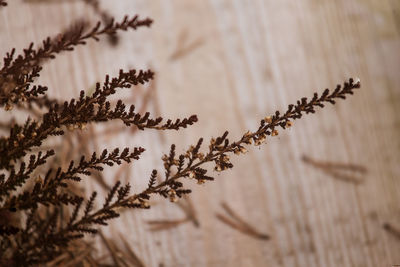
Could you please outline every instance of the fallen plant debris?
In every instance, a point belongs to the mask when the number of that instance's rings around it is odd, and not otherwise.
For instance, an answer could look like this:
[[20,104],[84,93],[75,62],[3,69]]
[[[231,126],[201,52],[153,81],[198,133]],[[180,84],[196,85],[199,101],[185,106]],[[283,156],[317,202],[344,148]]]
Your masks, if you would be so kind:
[[186,44],[187,38],[187,31],[182,31],[178,40],[178,42],[176,50],[171,54],[170,58],[171,62],[179,59],[185,56],[199,47],[204,44],[204,39],[200,38],[197,39],[193,41],[189,44]]
[[109,254],[112,259],[113,265],[111,266],[123,266],[130,267],[128,266],[137,267],[142,267],[146,266],[144,264],[139,258],[126,241],[121,234],[119,235],[124,245],[124,248],[119,247],[113,239],[109,239],[104,236],[100,231],[99,233],[102,241],[105,245],[109,252]]
[[400,229],[396,227],[395,228],[392,224],[388,223],[384,223],[383,225],[383,229],[387,231],[389,233],[395,237],[400,240]]
[[342,163],[338,163],[322,161],[318,161],[310,158],[310,157],[304,155],[302,158],[303,162],[307,163],[307,164],[321,170],[325,173],[334,178],[342,181],[352,183],[357,185],[363,183],[363,175],[367,174],[367,169],[363,166],[354,164]]
[[177,204],[184,212],[186,214],[186,218],[190,221],[192,222],[195,227],[200,227],[200,225],[199,221],[197,217],[197,214],[192,201],[190,197],[186,195],[185,194],[182,198],[182,201],[178,201]]
[[[141,19],[137,16],[126,16],[119,22],[111,20],[104,25],[100,22],[93,27],[78,26],[54,38],[47,38],[37,47],[32,43],[17,56],[15,47],[5,55],[0,72],[0,98],[1,118],[8,116],[14,117],[18,111],[29,112],[23,122],[16,120],[6,120],[4,126],[9,132],[0,136],[0,216],[8,219],[0,223],[0,265],[11,266],[26,266],[50,263],[57,264],[66,259],[70,260],[69,266],[75,266],[78,262],[99,266],[89,250],[70,252],[76,242],[83,242],[86,234],[99,234],[99,227],[108,225],[109,221],[119,217],[123,209],[150,209],[152,196],[158,195],[175,202],[192,191],[184,186],[183,179],[201,184],[215,179],[206,166],[210,166],[217,173],[233,168],[229,157],[246,153],[248,145],[260,146],[268,139],[279,135],[278,130],[292,126],[294,120],[300,119],[303,115],[316,112],[317,108],[323,108],[326,103],[335,104],[337,99],[344,99],[360,87],[360,81],[351,79],[331,90],[327,89],[320,94],[315,93],[311,99],[303,98],[292,104],[282,113],[278,111],[262,120],[255,131],[249,131],[236,141],[228,140],[228,131],[206,142],[202,137],[184,153],[177,154],[176,145],[172,144],[168,153],[162,156],[164,171],[152,170],[148,184],[145,189],[131,193],[131,185],[116,181],[112,187],[104,181],[103,187],[108,191],[101,203],[97,202],[98,191],[89,192],[76,186],[84,178],[104,171],[104,167],[131,163],[141,156],[145,149],[140,146],[98,150],[94,152],[90,146],[79,147],[84,151],[74,149],[62,150],[56,140],[63,139],[70,146],[75,138],[85,143],[85,136],[69,135],[69,132],[82,131],[95,124],[118,121],[127,127],[143,131],[154,130],[180,130],[198,122],[196,114],[182,119],[166,119],[161,116],[152,119],[149,112],[137,112],[134,105],[127,106],[122,99],[114,103],[109,98],[120,90],[148,83],[156,75],[150,70],[121,70],[115,78],[106,75],[103,83],[97,83],[93,93],[89,94],[82,90],[78,96],[66,101],[48,98],[46,86],[35,84],[36,78],[40,76],[44,62],[55,59],[62,52],[70,51],[92,39],[99,41],[101,36],[113,36],[118,32],[150,27],[152,19]],[[268,235],[258,232],[233,212],[227,205],[223,203],[223,208],[233,219],[218,214],[219,219],[242,232],[263,240],[269,239]],[[113,259],[114,264],[129,265],[125,258],[120,257],[121,250],[111,241],[103,237],[103,241]],[[193,210],[187,205],[180,207],[187,211],[185,221],[198,222]],[[161,181],[157,181],[160,172],[161,177]],[[2,7],[6,3],[0,0]],[[207,142],[207,147],[202,144]]]
[[141,259],[139,258],[132,248],[128,243],[123,236],[123,235],[120,234],[120,237],[124,245],[126,253],[125,254],[130,261],[132,265],[131,266],[143,267],[145,266]]
[[222,215],[224,214],[218,213],[216,215],[217,219],[234,229],[239,231],[254,238],[262,240],[269,240],[270,236],[267,234],[260,232],[243,219],[231,209],[227,203],[223,202],[221,205],[225,212],[227,213],[229,217]]
[[147,224],[151,225],[150,226],[149,230],[151,231],[155,231],[168,230],[172,228],[174,228],[180,225],[189,221],[189,219],[187,218],[182,218],[184,219],[170,220],[147,220]]
[[186,216],[185,217],[181,219],[171,220],[147,220],[147,224],[151,225],[150,226],[149,230],[154,231],[158,231],[171,229],[188,222],[192,222],[195,227],[200,227],[200,224],[198,219],[192,202],[188,196],[184,195],[183,195],[181,199],[182,200],[177,201],[176,203],[179,208],[184,212]]
[[[99,231],[100,240],[107,250],[107,254],[96,253],[97,251],[93,242],[90,243],[83,240],[78,240],[71,242],[71,245],[66,248],[63,254],[62,254],[53,260],[43,265],[47,267],[54,267],[58,266],[62,267],[87,266],[99,266],[103,267],[110,266],[121,266],[144,267],[145,265],[136,254],[126,240],[123,235],[119,234],[119,240],[122,241],[123,246],[117,244],[113,239],[107,238]],[[113,264],[105,264],[110,258],[112,263]]]

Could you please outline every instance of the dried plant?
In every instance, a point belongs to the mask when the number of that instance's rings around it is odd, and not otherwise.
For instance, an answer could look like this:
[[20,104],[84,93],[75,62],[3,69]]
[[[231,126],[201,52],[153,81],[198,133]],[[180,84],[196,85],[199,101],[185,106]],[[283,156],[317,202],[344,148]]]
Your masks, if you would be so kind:
[[[88,32],[83,32],[83,27],[79,28],[74,32],[68,32],[68,34],[60,35],[54,40],[50,37],[43,41],[42,46],[37,49],[34,48],[33,42],[25,49],[21,55],[15,56],[15,48],[4,57],[4,62],[3,66],[0,70],[0,80],[1,84],[0,105],[5,105],[7,110],[12,109],[13,105],[22,102],[29,102],[38,99],[39,96],[45,94],[47,87],[41,86],[31,86],[31,84],[38,75],[42,68],[40,65],[45,59],[54,59],[56,55],[64,51],[72,51],[74,46],[86,44],[86,41],[92,39],[98,41],[101,35],[114,35],[118,31],[132,29],[136,29],[144,26],[149,27],[153,21],[149,19],[140,20],[137,15],[131,18],[126,17],[119,23],[113,20],[102,28],[100,22]],[[151,78],[150,73],[148,75],[148,79]]]
[[222,207],[229,216],[229,217],[222,215],[224,214],[218,213],[216,215],[217,219],[234,229],[235,229],[243,233],[253,237],[257,239],[264,240],[269,240],[270,238],[269,234],[262,233],[257,230],[251,225],[238,215],[230,208],[228,204],[224,202],[224,203],[221,204]]
[[204,44],[204,40],[200,38],[193,41],[189,44],[187,44],[187,35],[188,35],[187,31],[182,31],[179,37],[176,49],[170,56],[170,60],[173,61],[177,60],[185,56],[199,47]]
[[167,230],[189,222],[192,222],[195,227],[199,227],[200,225],[199,221],[196,214],[193,204],[191,200],[187,195],[183,195],[181,199],[181,201],[177,202],[176,203],[181,210],[185,213],[185,217],[180,219],[166,220],[167,219],[152,220],[148,220],[147,222],[151,228],[148,228],[152,231],[156,231]]
[[[33,85],[45,61],[54,59],[59,53],[73,50],[76,45],[83,45],[90,39],[98,40],[102,35],[113,36],[118,32],[150,26],[153,20],[126,16],[120,23],[112,19],[103,26],[99,23],[93,28],[81,25],[70,29],[55,38],[47,38],[36,48],[31,44],[17,57],[15,48],[5,55],[3,65],[0,70],[0,104],[5,116],[20,109],[29,112],[29,117],[22,123],[12,118],[1,126],[10,132],[0,138],[0,248],[0,265],[11,265],[24,266],[49,262],[56,264],[66,256],[71,244],[82,241],[85,234],[97,234],[99,226],[106,226],[109,221],[118,217],[122,209],[150,209],[150,198],[156,194],[175,202],[192,191],[184,185],[183,180],[192,180],[202,184],[215,179],[205,166],[210,165],[217,173],[234,167],[229,158],[233,154],[239,155],[247,152],[246,146],[253,144],[259,146],[269,138],[277,136],[279,128],[286,129],[305,114],[314,113],[317,107],[324,107],[325,103],[334,104],[337,99],[344,99],[360,86],[360,82],[352,79],[332,91],[327,89],[319,96],[316,92],[311,99],[303,98],[282,113],[278,111],[262,119],[256,131],[247,131],[240,139],[234,141],[228,140],[228,132],[208,141],[208,148],[202,148],[205,141],[201,138],[183,154],[177,154],[175,144],[171,145],[170,152],[162,157],[164,168],[161,181],[157,181],[160,172],[154,169],[150,175],[148,186],[141,192],[132,195],[130,185],[118,181],[108,189],[108,193],[101,204],[97,200],[98,192],[92,192],[88,200],[84,200],[85,193],[76,189],[76,184],[84,177],[103,171],[105,166],[129,164],[138,159],[144,151],[143,147],[106,149],[99,153],[87,151],[86,155],[76,155],[72,152],[71,161],[60,164],[56,159],[60,157],[59,146],[51,136],[60,136],[68,141],[70,131],[79,131],[89,127],[94,123],[107,122],[114,120],[122,121],[125,126],[140,130],[177,130],[187,127],[198,121],[195,114],[187,118],[174,120],[159,117],[151,118],[149,112],[135,112],[135,105],[127,106],[121,99],[114,103],[108,99],[120,89],[147,83],[155,77],[151,70],[138,70],[121,71],[114,79],[107,76],[102,84],[97,83],[92,94],[81,91],[79,97],[63,102],[47,97],[47,86]],[[88,250],[79,251],[71,265],[75,264],[79,259],[96,264]],[[106,242],[111,252],[116,248]],[[192,213],[190,220],[197,221]],[[256,230],[245,226],[251,232]],[[122,262],[115,257],[114,262]]]
[[395,237],[399,240],[400,240],[400,229],[396,227],[389,223],[384,223],[383,225],[383,229],[385,230],[390,234]]
[[[109,13],[108,11],[102,8],[101,8],[100,4],[98,0],[83,0],[86,4],[90,6],[95,12],[95,13],[99,15],[104,23],[107,24],[111,21],[113,20],[113,18]],[[109,42],[110,44],[114,46],[118,44],[119,40],[118,35],[116,34],[112,35],[110,35],[108,36]]]
[[321,170],[330,176],[338,180],[355,184],[357,185],[363,183],[363,175],[367,174],[367,170],[364,166],[353,164],[343,163],[339,163],[320,161],[314,160],[307,156],[303,156],[302,159],[304,162],[316,168]]

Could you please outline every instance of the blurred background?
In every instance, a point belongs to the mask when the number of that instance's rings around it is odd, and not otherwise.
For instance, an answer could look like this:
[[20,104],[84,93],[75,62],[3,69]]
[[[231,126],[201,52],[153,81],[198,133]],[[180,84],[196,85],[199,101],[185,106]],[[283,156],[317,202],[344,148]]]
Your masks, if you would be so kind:
[[[81,135],[81,142],[90,144],[89,151],[118,146],[144,146],[146,154],[131,166],[109,168],[103,175],[104,184],[112,185],[117,179],[132,184],[135,192],[140,192],[146,185],[152,168],[162,169],[161,157],[174,142],[181,153],[202,136],[207,140],[229,130],[231,140],[236,140],[248,130],[256,130],[261,119],[277,110],[285,111],[287,105],[326,88],[333,88],[351,77],[360,77],[362,88],[352,97],[303,118],[258,149],[252,147],[246,155],[232,157],[234,168],[221,174],[215,173],[216,181],[201,185],[189,184],[194,192],[177,203],[155,198],[152,210],[129,210],[103,230],[104,236],[114,241],[116,246],[123,244],[122,237],[145,266],[390,266],[400,263],[400,64],[400,0],[279,0],[168,0],[102,0],[96,9],[89,1],[31,0],[8,0],[9,6],[0,10],[0,51],[3,55],[14,47],[19,51],[33,41],[38,44],[48,36],[55,36],[77,22],[90,24],[113,17],[118,21],[125,15],[138,15],[155,19],[152,28],[123,33],[113,40],[105,38],[98,42],[92,41],[45,64],[38,83],[49,86],[49,95],[65,100],[78,96],[80,90],[91,90],[97,81],[102,82],[106,74],[115,75],[120,69],[151,68],[156,72],[156,80],[149,85],[123,91],[117,96],[152,114],[174,119],[197,114],[200,121],[193,126],[176,132],[137,131],[121,128],[121,124],[106,124],[92,127]],[[86,178],[83,183],[88,195],[94,190],[105,192],[99,180]],[[107,247],[101,242],[95,243],[99,255],[105,254]],[[79,155],[82,151],[79,143],[72,143]],[[243,219],[237,221],[232,213]]]

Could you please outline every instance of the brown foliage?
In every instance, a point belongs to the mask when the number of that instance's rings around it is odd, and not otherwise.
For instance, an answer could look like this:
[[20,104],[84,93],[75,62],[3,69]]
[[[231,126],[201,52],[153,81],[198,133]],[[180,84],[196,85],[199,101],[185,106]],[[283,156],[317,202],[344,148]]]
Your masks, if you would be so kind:
[[[152,20],[135,17],[125,17],[121,22],[116,22],[111,18],[104,19],[105,25],[97,24],[92,28],[79,24],[55,38],[48,38],[36,49],[32,42],[18,57],[14,48],[5,55],[3,65],[0,69],[0,108],[8,114],[17,109],[25,109],[37,119],[28,118],[21,125],[14,121],[1,125],[10,133],[0,137],[0,215],[15,219],[2,220],[0,224],[0,252],[1,264],[25,266],[38,263],[55,262],[66,257],[69,244],[83,239],[85,234],[97,234],[99,226],[107,225],[109,221],[119,217],[121,209],[149,209],[151,196],[158,195],[175,202],[192,191],[184,186],[183,180],[193,180],[199,184],[216,179],[205,167],[209,163],[217,173],[234,167],[229,158],[234,154],[239,155],[247,152],[246,146],[253,144],[259,146],[267,139],[278,135],[278,129],[285,129],[306,114],[313,113],[327,103],[335,104],[337,99],[344,99],[360,86],[360,82],[351,79],[331,91],[327,89],[320,95],[316,93],[311,99],[303,98],[291,105],[283,112],[277,111],[261,120],[257,129],[246,133],[236,141],[228,140],[228,132],[208,141],[208,148],[204,149],[202,137],[182,154],[177,154],[175,144],[171,145],[170,152],[162,157],[164,168],[161,181],[156,180],[160,172],[154,169],[150,175],[147,188],[137,194],[130,194],[130,184],[123,185],[118,181],[109,190],[101,206],[97,202],[97,192],[92,192],[91,197],[85,201],[84,195],[73,187],[85,176],[91,176],[92,172],[101,173],[104,167],[134,162],[144,152],[144,148],[116,148],[112,151],[104,150],[99,154],[93,152],[91,156],[75,155],[78,161],[71,160],[66,168],[54,161],[49,165],[49,160],[58,157],[57,145],[47,147],[42,143],[53,136],[66,136],[66,131],[83,130],[88,124],[120,120],[125,126],[143,130],[179,130],[197,122],[197,116],[193,115],[183,119],[165,120],[161,117],[151,118],[149,112],[135,112],[135,105],[127,106],[121,99],[114,103],[107,99],[121,89],[147,83],[153,79],[154,73],[150,70],[138,70],[120,71],[118,76],[113,78],[106,76],[103,84],[97,83],[93,95],[88,95],[82,90],[79,96],[63,103],[56,99],[49,99],[46,94],[47,87],[32,84],[40,74],[44,61],[53,59],[60,53],[73,50],[76,45],[85,45],[90,38],[98,41],[101,35],[114,36],[117,32],[151,26]],[[187,217],[181,220],[161,223],[172,227],[188,220],[198,224],[194,211],[185,206]],[[242,220],[240,225],[229,222],[250,235],[268,237],[259,233]],[[91,262],[90,254],[83,250],[81,257]],[[116,251],[115,246],[103,238],[110,251]],[[130,256],[139,262],[132,250]],[[224,216],[218,216],[222,221],[229,221]],[[230,209],[225,207],[226,211],[235,217]],[[114,258],[114,262],[121,262],[119,258]],[[5,1],[0,0],[0,5],[5,5]]]

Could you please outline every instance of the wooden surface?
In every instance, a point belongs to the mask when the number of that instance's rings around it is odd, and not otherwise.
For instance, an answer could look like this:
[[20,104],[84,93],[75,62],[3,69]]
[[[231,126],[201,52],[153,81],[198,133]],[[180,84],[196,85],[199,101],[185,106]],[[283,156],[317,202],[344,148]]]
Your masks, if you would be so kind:
[[[202,136],[207,139],[229,129],[232,141],[249,129],[255,129],[260,119],[278,109],[283,110],[298,99],[356,76],[361,79],[362,89],[353,97],[304,118],[259,149],[253,149],[246,155],[234,158],[235,169],[216,176],[218,180],[201,186],[191,185],[195,192],[191,195],[200,223],[200,229],[188,223],[167,231],[151,232],[145,220],[182,218],[183,212],[174,204],[158,199],[151,211],[128,211],[105,232],[118,241],[118,234],[123,234],[144,263],[149,266],[238,266],[389,266],[400,263],[400,240],[381,227],[386,222],[400,229],[400,2],[396,0],[241,0],[152,0],[105,0],[100,4],[119,19],[126,14],[138,14],[154,18],[153,28],[122,34],[120,46],[113,48],[106,41],[99,43],[91,42],[72,53],[66,53],[46,65],[38,82],[49,86],[51,95],[66,99],[77,95],[78,90],[89,88],[97,81],[102,81],[106,73],[115,74],[121,68],[152,68],[157,72],[156,91],[147,109],[172,118],[198,114],[200,119],[196,126],[177,132],[158,133],[147,131],[133,135],[123,133],[98,144],[99,148],[121,145],[143,145],[147,150],[146,155],[133,165],[129,179],[137,192],[144,187],[152,168],[161,166],[161,154],[167,152],[170,143],[176,143],[179,152]],[[30,4],[15,0],[9,0],[9,6],[0,10],[0,51],[3,55],[14,46],[21,50],[31,41],[39,42],[48,35],[53,36],[81,17],[98,19],[92,10],[79,1],[66,1],[56,4]],[[368,171],[359,185],[336,179],[301,161],[303,155],[323,161],[359,164],[367,167]],[[258,229],[271,235],[271,241],[261,241],[240,233],[217,220],[214,213],[222,211],[222,200]],[[98,187],[94,182],[86,180],[89,191]],[[109,169],[109,177],[114,177],[115,169]]]

